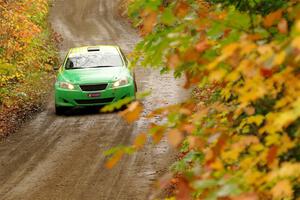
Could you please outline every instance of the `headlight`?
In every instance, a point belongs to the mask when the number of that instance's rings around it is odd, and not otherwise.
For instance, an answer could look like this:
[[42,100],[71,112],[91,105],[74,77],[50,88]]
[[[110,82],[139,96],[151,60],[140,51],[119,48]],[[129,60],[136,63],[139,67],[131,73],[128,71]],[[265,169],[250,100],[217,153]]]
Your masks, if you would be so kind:
[[72,83],[64,82],[60,82],[59,85],[60,88],[72,90],[75,88],[74,85],[70,84]]
[[126,85],[128,84],[128,79],[127,78],[124,78],[120,79],[117,81],[113,83],[113,88],[114,88]]

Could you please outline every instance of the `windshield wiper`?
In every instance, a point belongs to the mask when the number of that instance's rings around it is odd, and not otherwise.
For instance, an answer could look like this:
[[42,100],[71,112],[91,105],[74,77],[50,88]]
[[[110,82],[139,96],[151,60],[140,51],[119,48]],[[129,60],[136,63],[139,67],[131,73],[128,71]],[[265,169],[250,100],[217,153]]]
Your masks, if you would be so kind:
[[98,68],[111,67],[116,67],[118,66],[104,65],[103,66],[99,66],[89,67],[80,67],[66,68],[67,70],[78,69],[83,69],[94,68]]
[[106,65],[102,65],[104,66],[100,66],[88,67],[86,68],[96,68],[109,67],[115,67],[117,66]]
[[72,68],[66,68],[66,70],[79,69],[84,69],[80,67],[74,67]]

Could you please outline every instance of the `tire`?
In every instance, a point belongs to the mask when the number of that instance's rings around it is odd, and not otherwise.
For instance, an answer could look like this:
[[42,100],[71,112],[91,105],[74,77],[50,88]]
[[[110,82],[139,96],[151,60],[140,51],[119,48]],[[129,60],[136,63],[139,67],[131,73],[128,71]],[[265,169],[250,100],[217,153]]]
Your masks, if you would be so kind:
[[137,85],[135,77],[135,73],[133,73],[133,77],[135,90],[135,94],[137,91]]
[[135,93],[137,92],[137,84],[135,80],[134,81]]
[[65,107],[55,106],[55,111],[56,115],[61,115],[65,114],[65,113],[67,110],[67,108]]

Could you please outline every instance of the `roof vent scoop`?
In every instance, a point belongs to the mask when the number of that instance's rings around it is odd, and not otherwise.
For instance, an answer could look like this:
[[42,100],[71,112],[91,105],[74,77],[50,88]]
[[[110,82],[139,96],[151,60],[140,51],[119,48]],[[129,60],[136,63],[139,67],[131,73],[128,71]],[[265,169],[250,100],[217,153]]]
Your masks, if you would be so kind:
[[94,47],[90,47],[92,48],[88,48],[87,51],[90,52],[100,51],[100,48]]

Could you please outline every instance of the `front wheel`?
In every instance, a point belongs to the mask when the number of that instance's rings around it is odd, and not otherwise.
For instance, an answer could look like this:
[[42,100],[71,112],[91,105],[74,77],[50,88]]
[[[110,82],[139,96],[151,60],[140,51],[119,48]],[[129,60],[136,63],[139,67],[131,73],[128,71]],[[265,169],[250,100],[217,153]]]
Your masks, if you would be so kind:
[[135,75],[135,73],[133,73],[133,78],[135,90],[135,94],[137,91],[137,85]]
[[57,106],[55,106],[55,111],[56,115],[62,115],[67,111],[67,107]]
[[134,81],[135,93],[137,92],[137,84],[135,80]]

